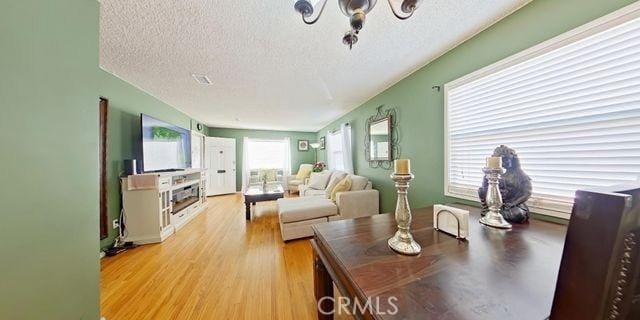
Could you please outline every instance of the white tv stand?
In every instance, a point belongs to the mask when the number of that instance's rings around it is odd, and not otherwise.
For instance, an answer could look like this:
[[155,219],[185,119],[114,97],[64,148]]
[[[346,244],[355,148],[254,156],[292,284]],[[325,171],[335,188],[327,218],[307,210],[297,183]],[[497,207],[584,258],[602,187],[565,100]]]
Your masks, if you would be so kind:
[[142,176],[148,181],[142,186],[130,185],[129,176],[121,179],[126,232],[125,241],[131,241],[137,244],[144,244],[161,242],[179,230],[206,208],[206,169],[189,169],[182,171],[153,173],[138,175],[138,179]]

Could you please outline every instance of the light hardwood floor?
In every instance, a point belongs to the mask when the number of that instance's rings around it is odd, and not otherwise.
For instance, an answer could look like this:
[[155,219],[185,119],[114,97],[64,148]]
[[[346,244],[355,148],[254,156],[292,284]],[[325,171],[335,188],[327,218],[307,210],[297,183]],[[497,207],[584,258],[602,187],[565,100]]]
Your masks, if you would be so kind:
[[101,265],[101,302],[102,314],[107,320],[162,319],[316,319],[316,306],[313,294],[312,253],[308,238],[284,243],[280,235],[275,202],[260,202],[254,209],[254,219],[250,222],[245,221],[243,200],[240,194],[209,198],[209,208],[176,234],[161,244],[145,245],[115,257],[103,259]]

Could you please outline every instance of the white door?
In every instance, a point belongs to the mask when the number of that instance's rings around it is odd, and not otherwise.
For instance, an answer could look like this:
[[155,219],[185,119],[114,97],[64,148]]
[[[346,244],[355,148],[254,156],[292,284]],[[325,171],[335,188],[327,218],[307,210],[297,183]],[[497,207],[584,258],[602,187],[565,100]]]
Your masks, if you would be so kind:
[[207,194],[208,196],[232,193],[236,192],[236,150],[235,139],[226,138],[206,137],[206,161],[208,172],[208,179]]

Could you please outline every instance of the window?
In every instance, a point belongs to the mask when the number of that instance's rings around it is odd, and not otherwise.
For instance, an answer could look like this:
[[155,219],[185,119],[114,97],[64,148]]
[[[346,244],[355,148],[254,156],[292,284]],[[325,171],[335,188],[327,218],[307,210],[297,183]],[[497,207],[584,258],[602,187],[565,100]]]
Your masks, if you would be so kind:
[[334,170],[345,170],[344,161],[343,151],[342,134],[340,130],[336,130],[336,131],[328,135],[328,149],[327,156],[329,157],[328,161],[329,169]]
[[445,85],[446,143],[445,194],[477,201],[477,189],[481,181],[485,157],[491,154],[496,146],[503,144],[515,149],[521,159],[523,169],[532,179],[534,193],[529,203],[535,211],[563,217],[570,211],[575,190],[583,188],[607,186],[635,181],[640,176],[640,21],[639,6],[631,6]]
[[288,160],[286,156],[290,147],[289,143],[284,140],[269,140],[249,139],[248,144],[248,165],[250,170],[263,169],[283,169],[288,166]]
[[261,183],[262,179],[266,177],[270,181],[274,179],[281,182],[284,182],[285,177],[291,174],[291,153],[290,155],[291,146],[289,138],[279,139],[255,139],[244,136],[243,145],[242,171],[243,191],[246,191],[249,186],[255,183]]

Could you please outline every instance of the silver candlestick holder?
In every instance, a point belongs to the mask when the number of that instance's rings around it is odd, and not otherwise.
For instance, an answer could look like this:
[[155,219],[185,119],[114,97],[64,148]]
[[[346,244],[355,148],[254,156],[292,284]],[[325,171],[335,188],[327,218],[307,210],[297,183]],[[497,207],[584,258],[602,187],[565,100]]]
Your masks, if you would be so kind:
[[486,201],[489,211],[479,221],[483,224],[492,227],[504,229],[508,229],[513,226],[505,220],[501,213],[501,208],[503,204],[499,187],[500,176],[504,173],[504,168],[484,168],[483,171],[488,181],[488,185],[486,197]]
[[395,182],[395,186],[397,190],[397,201],[395,213],[395,217],[398,229],[393,237],[388,240],[388,244],[390,248],[399,253],[409,255],[418,255],[421,251],[421,247],[413,238],[410,232],[410,228],[412,217],[407,195],[407,191],[409,187],[409,182],[414,178],[414,174],[399,174],[393,173],[390,177]]

